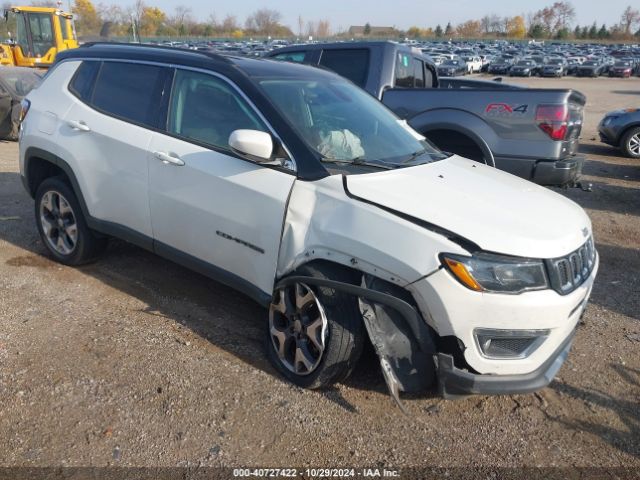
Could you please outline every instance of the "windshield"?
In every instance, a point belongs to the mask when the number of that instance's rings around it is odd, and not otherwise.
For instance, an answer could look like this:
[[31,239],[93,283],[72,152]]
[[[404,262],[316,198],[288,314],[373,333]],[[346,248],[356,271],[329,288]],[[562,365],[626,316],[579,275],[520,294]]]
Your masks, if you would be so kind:
[[448,60],[444,62],[443,65],[456,66],[457,66],[461,63],[457,60]]
[[516,65],[521,66],[532,66],[533,64],[533,62],[529,61],[521,61]]
[[441,152],[394,115],[373,97],[350,83],[336,79],[303,80],[299,79],[270,79],[260,81],[260,85],[267,96],[310,147],[321,156],[322,160],[336,163],[365,164],[388,168],[421,164],[446,158],[446,154]]
[[629,62],[618,62],[614,65],[617,67],[629,67],[631,66]]
[[549,60],[548,64],[551,65],[561,65],[563,63],[562,60],[558,59],[551,59],[553,60]]
[[598,62],[592,61],[588,61],[583,64],[583,65],[588,66],[597,66],[598,64]]

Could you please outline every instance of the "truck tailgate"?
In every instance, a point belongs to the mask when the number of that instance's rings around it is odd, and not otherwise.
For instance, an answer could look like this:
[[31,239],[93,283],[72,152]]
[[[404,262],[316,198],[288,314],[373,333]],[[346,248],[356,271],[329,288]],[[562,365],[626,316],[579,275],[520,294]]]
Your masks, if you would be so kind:
[[[459,88],[457,89],[427,89],[423,90],[399,89],[391,89],[384,92],[382,101],[399,116],[405,119],[417,130],[424,134],[426,125],[432,127],[438,118],[445,118],[453,112],[468,115],[470,126],[478,133],[480,123],[484,125],[484,129],[496,137],[493,143],[494,155],[498,156],[503,155],[514,156],[514,152],[521,153],[523,157],[535,157],[539,159],[560,159],[576,153],[583,120],[583,112],[586,99],[584,95],[574,90],[541,89]],[[540,128],[536,119],[537,110],[540,105],[566,105],[569,111],[568,131],[563,141],[554,141]],[[527,148],[522,148],[522,141],[528,142]]]

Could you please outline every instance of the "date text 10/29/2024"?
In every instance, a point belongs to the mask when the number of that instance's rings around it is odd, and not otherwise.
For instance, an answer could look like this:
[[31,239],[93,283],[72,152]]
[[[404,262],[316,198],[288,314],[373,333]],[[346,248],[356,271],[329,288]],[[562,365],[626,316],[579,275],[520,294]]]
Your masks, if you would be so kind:
[[291,468],[237,468],[233,470],[233,476],[238,478],[245,477],[280,478],[295,478],[297,477],[310,478],[397,478],[401,476],[399,470],[383,468],[308,468],[301,469]]

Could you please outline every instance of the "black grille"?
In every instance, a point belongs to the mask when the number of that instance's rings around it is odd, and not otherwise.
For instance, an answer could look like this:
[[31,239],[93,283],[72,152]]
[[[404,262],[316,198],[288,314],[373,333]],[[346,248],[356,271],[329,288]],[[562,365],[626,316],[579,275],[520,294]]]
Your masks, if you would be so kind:
[[565,295],[572,292],[585,282],[595,267],[596,253],[592,237],[590,237],[585,244],[575,251],[564,257],[548,260],[547,265],[549,271],[552,287],[559,293]]
[[478,345],[483,355],[489,358],[525,358],[535,351],[545,340],[549,334],[549,330],[530,330],[510,331],[478,328],[474,331]]
[[534,338],[493,338],[487,346],[484,353],[489,356],[505,356],[509,357],[521,355],[536,339]]

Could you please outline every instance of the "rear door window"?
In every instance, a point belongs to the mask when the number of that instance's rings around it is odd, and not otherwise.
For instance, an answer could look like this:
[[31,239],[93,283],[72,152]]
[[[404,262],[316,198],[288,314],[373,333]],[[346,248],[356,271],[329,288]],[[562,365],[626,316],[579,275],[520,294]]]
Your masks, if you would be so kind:
[[402,52],[398,52],[396,58],[395,87],[398,88],[414,88],[414,73],[415,75],[413,58],[408,54]]
[[369,65],[369,49],[363,48],[358,49],[331,49],[323,50],[319,64],[331,70],[348,79],[361,87],[365,87]]
[[306,51],[296,51],[294,52],[286,52],[275,55],[272,58],[283,61],[288,61],[292,62],[301,63],[305,61]]
[[96,109],[124,120],[150,127],[157,127],[161,105],[163,87],[169,72],[168,68],[152,65],[118,62],[104,62],[101,67],[96,80],[91,103]]

